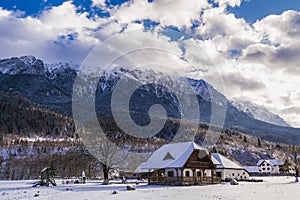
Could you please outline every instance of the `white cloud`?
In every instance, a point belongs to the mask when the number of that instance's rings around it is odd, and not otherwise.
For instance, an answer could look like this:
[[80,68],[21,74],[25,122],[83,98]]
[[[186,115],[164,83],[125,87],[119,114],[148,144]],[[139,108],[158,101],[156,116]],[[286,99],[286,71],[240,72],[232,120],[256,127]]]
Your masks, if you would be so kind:
[[97,6],[102,7],[106,5],[105,2],[105,0],[92,0],[92,4],[93,6]]
[[290,11],[286,11],[279,15],[270,15],[261,20],[257,22],[253,25],[256,30],[267,37],[271,43],[276,44],[286,44],[294,43],[295,40],[300,40],[300,13],[296,11],[288,10]]
[[202,18],[202,25],[197,28],[196,32],[201,38],[214,40],[217,45],[219,50],[224,51],[233,50],[240,50],[250,45],[251,44],[259,42],[261,40],[261,36],[257,32],[252,29],[250,25],[246,23],[245,19],[238,19],[232,14],[228,14],[224,8],[219,7],[215,8],[208,9],[203,12]]
[[219,4],[221,6],[226,6],[228,5],[232,7],[239,6],[240,6],[243,0],[215,0],[215,2]]
[[202,10],[210,6],[206,0],[201,1],[197,0],[190,0],[187,4],[186,0],[175,0],[177,1],[170,0],[158,1],[154,1],[150,3],[146,0],[136,0],[125,3],[121,7],[116,8],[112,11],[112,15],[121,23],[130,23],[136,20],[150,19],[153,21],[160,22],[162,26],[190,27],[192,25],[192,21],[199,19],[201,10]]
[[77,8],[73,5],[71,1],[67,1],[61,5],[44,11],[36,18],[30,16],[22,18],[16,16],[14,12],[1,9],[0,12],[0,41],[2,48],[0,50],[1,57],[18,56],[31,54],[46,60],[56,62],[64,60],[71,60],[76,63],[80,63],[90,49],[98,43],[99,39],[95,37],[96,33],[94,30],[102,24],[108,23],[106,19],[94,18],[96,19],[89,19],[86,12],[80,13],[76,12]]

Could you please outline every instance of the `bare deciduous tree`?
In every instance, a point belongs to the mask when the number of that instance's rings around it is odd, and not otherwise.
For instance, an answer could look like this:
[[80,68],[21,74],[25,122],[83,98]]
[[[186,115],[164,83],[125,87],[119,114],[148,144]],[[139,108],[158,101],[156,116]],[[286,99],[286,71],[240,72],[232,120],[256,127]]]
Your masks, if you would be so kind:
[[109,184],[109,174],[111,170],[115,169],[119,169],[123,167],[126,162],[128,155],[125,150],[119,147],[114,143],[110,141],[107,137],[102,137],[104,136],[100,134],[98,135],[92,135],[92,138],[90,138],[89,142],[90,143],[86,144],[85,143],[84,154],[88,154],[91,153],[101,164],[103,172],[104,179],[103,184]]

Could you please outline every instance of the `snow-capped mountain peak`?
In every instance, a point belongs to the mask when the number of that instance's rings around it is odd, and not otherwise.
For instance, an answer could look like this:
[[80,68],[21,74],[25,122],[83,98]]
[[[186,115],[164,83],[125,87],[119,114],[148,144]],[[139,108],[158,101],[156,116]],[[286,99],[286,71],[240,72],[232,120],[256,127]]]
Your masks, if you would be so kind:
[[45,70],[43,61],[39,59],[37,59],[33,56],[23,56],[18,58],[16,57],[0,60],[0,72],[2,72],[4,74],[16,75],[17,74],[31,74],[40,75],[44,74],[44,72]]
[[50,63],[52,64],[45,63],[41,60],[29,55],[29,56],[14,57],[6,59],[0,60],[0,72],[4,74],[15,75],[20,74],[41,75],[48,76],[51,78],[56,77],[56,75],[62,73],[66,70],[71,70],[78,71],[79,67],[78,65],[75,65],[70,62],[68,63]]
[[239,110],[245,113],[249,116],[255,119],[256,119],[269,123],[277,125],[284,127],[292,127],[286,121],[279,116],[271,112],[265,108],[261,106],[254,104],[248,101],[236,100],[232,101],[230,103]]

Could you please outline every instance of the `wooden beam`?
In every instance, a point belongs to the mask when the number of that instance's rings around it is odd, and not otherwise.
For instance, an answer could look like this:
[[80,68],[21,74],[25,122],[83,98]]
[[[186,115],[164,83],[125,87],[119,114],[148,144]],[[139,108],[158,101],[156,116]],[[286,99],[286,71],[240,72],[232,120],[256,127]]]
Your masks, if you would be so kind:
[[182,184],[184,176],[184,168],[182,166],[181,171],[181,178],[180,183]]
[[196,169],[192,169],[193,173],[193,179],[195,183],[196,181]]

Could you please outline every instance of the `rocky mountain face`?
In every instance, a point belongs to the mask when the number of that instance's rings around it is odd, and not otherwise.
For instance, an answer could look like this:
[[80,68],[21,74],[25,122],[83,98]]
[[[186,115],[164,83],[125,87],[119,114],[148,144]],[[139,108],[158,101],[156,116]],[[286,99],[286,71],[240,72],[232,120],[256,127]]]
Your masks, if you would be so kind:
[[272,124],[284,127],[292,127],[286,121],[279,116],[271,112],[265,108],[261,106],[256,105],[248,101],[237,100],[235,101],[231,101],[230,103],[239,110],[245,113],[250,117]]
[[[183,95],[185,99],[194,94],[188,93],[185,87],[180,84],[180,80],[184,79],[192,88],[197,97],[200,109],[200,116],[200,120],[205,123],[209,123],[211,119],[211,107],[226,109],[226,115],[224,127],[257,136],[263,139],[278,142],[283,142],[289,144],[300,144],[300,130],[295,128],[279,126],[256,119],[254,115],[251,115],[228,101],[226,97],[217,91],[208,83],[203,80],[198,80],[182,77],[176,79],[156,73],[152,71],[129,71],[119,66],[112,71],[103,71],[97,74],[97,78],[87,74],[84,80],[85,86],[73,92],[79,93],[89,89],[89,83],[93,81],[98,81],[95,101],[96,105],[97,116],[101,125],[109,132],[114,131],[123,133],[121,129],[113,130],[109,127],[117,127],[112,116],[111,103],[111,96],[114,89],[121,77],[125,75],[125,80],[137,80],[141,82],[146,79],[152,80],[153,84],[148,84],[141,87],[136,91],[130,100],[130,109],[132,119],[139,125],[147,125],[150,119],[148,113],[150,107],[154,104],[160,104],[165,108],[169,117],[173,119],[178,119],[183,117],[182,109],[175,94]],[[27,99],[36,106],[58,113],[72,117],[72,103],[73,87],[76,77],[78,67],[71,64],[44,64],[42,61],[31,56],[15,58],[0,60],[0,90],[12,94],[16,94]],[[170,120],[162,130],[156,135],[170,141],[173,136],[169,134],[178,130],[179,125]],[[176,92],[168,90],[168,84],[177,90]],[[199,117],[191,114],[194,118],[198,119]],[[101,120],[103,116],[107,120]]]

